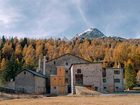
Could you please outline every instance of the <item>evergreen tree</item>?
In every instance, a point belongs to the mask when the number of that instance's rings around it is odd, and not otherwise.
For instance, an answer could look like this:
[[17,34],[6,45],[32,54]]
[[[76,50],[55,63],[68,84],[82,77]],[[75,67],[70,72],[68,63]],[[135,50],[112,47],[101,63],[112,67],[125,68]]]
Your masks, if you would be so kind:
[[26,44],[27,46],[28,40],[27,38],[23,38],[25,39],[21,40],[21,42],[20,42],[22,47],[24,47]]
[[6,41],[5,37],[3,35],[2,37],[2,42],[5,43]]
[[13,55],[9,61],[8,61],[5,69],[2,74],[3,77],[5,81],[10,81],[10,80],[15,78],[16,74],[21,70],[22,70],[22,66],[21,63],[18,62],[18,59],[17,61]]
[[131,89],[135,86],[136,82],[136,73],[133,66],[131,61],[129,59],[126,64],[125,75],[125,85],[126,89]]

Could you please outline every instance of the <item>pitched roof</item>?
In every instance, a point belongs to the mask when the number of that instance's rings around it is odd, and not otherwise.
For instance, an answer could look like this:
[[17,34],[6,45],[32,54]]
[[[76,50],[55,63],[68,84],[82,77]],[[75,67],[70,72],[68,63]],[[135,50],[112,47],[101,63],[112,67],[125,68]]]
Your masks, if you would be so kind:
[[92,63],[91,62],[85,59],[78,56],[74,55],[70,53],[67,53],[65,54],[55,58],[48,61],[46,61],[46,63],[57,59],[67,55],[70,55],[76,57],[80,59],[88,62],[88,63]]
[[121,68],[113,67],[106,67],[106,69],[124,69],[120,67]]
[[35,75],[36,76],[44,78],[46,78],[48,77],[44,75],[35,71],[27,69],[23,69],[22,71],[17,74],[17,75],[22,72],[25,71],[31,72],[30,73]]
[[104,62],[92,62],[88,63],[75,63],[71,64],[70,68],[69,68],[70,70],[73,65],[77,65],[88,64],[102,64]]

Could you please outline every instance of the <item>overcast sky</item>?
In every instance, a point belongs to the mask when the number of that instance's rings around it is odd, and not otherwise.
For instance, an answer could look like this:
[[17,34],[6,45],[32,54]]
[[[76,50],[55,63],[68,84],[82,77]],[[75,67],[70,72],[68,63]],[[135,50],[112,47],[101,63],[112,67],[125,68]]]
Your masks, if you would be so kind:
[[71,38],[76,34],[82,32],[87,29],[91,27],[99,29],[103,33],[108,36],[112,35],[117,36],[129,38],[140,38],[140,0],[0,0],[0,36],[4,35],[8,36],[27,37],[37,38],[60,37],[64,37]]

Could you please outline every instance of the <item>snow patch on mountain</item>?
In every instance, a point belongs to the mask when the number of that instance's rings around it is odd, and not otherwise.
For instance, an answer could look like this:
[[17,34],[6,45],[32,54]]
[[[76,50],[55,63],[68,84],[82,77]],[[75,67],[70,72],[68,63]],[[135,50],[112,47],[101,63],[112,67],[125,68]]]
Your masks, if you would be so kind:
[[82,39],[86,38],[91,40],[95,38],[101,38],[106,37],[102,32],[95,28],[90,28],[88,29],[83,32],[76,35],[73,39],[77,38]]

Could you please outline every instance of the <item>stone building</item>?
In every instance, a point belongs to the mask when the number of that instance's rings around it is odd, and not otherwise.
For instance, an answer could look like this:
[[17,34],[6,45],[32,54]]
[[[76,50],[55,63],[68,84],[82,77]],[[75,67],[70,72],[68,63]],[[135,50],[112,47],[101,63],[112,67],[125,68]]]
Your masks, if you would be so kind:
[[67,87],[65,83],[65,71],[63,66],[59,66],[58,68],[57,66],[57,71],[52,73],[51,72],[50,79],[50,94],[55,95],[62,95],[67,94]]
[[[57,96],[60,92],[60,94],[66,94],[71,91],[71,87],[70,80],[71,76],[70,75],[70,69],[69,71],[70,66],[74,63],[89,63],[88,61],[81,58],[80,57],[69,54],[66,54],[59,57],[49,61],[46,61],[46,57],[44,56],[43,60],[39,59],[38,65],[38,69],[35,71],[29,70],[25,70],[25,69],[16,75],[18,76],[15,77],[15,81],[13,81],[14,85],[12,88],[13,89],[25,92],[26,93],[36,94],[49,93],[56,93],[54,92],[58,91],[57,94],[58,92]],[[52,79],[57,78],[57,80],[61,79],[58,77],[61,75],[63,77],[61,81],[58,81],[62,83],[58,83],[54,84],[56,81]],[[53,89],[54,88],[59,86],[64,86],[60,89],[59,89],[60,91]],[[62,74],[58,71],[61,70],[64,72]],[[11,89],[11,86],[7,86],[10,87]],[[8,83],[11,84],[11,83],[12,82]],[[63,70],[62,68],[63,66]]]
[[[72,92],[71,91],[71,74],[69,69],[72,64],[77,63],[88,63],[90,62],[86,60],[77,56],[75,56],[71,54],[68,53],[68,54],[63,55],[57,58],[53,59],[49,61],[46,61],[45,69],[46,71],[46,75],[49,77],[51,73],[52,72],[57,70],[57,66],[63,66],[65,71],[65,82],[67,86],[66,85],[68,93]],[[48,90],[50,87],[49,85]]]
[[71,79],[72,93],[74,94],[76,90],[75,87],[77,86],[81,86],[89,88],[96,91],[103,92],[110,92],[108,93],[114,92],[123,91],[124,87],[123,86],[123,69],[119,68],[108,68],[104,69],[102,68],[102,64],[100,63],[91,63],[87,64],[73,64],[71,67]]
[[123,69],[121,68],[104,68],[103,71],[103,90],[109,92],[114,92],[123,91],[124,90],[123,75]]
[[19,90],[20,90],[26,93],[37,94],[50,94],[55,94],[57,95],[71,93],[75,93],[75,86],[81,86],[89,88],[89,89],[101,92],[108,92],[123,91],[123,69],[119,68],[105,68],[107,69],[102,68],[102,63],[92,63],[79,57],[70,54],[66,54],[54,59],[47,61],[45,56],[43,60],[39,59],[39,66],[37,70],[37,71],[28,70],[24,70],[19,73],[15,78],[14,85],[15,85],[14,89]]
[[25,69],[19,73],[15,78],[15,90],[17,90],[25,93],[38,94],[42,94],[46,93],[46,76],[43,75],[34,71],[30,70],[27,70]]
[[72,92],[74,95],[75,91],[75,86],[83,86],[89,88],[93,90],[102,92],[102,84],[103,86],[102,81],[102,64],[100,63],[89,63],[87,64],[73,64],[71,67],[71,80]]

